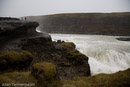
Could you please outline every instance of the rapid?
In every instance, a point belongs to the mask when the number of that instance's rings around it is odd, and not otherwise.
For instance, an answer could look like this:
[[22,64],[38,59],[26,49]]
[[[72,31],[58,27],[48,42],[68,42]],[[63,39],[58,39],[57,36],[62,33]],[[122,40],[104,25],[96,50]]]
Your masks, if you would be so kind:
[[102,73],[108,73],[106,74],[114,73],[118,71],[123,70],[130,68],[130,41],[122,41],[116,40],[116,38],[123,37],[125,36],[114,36],[96,35],[92,35],[74,34],[50,34],[52,38],[53,41],[62,40],[60,41],[70,42],[74,42],[76,45],[76,49],[80,51],[82,53],[89,57],[89,62],[91,71],[91,75],[94,75]]

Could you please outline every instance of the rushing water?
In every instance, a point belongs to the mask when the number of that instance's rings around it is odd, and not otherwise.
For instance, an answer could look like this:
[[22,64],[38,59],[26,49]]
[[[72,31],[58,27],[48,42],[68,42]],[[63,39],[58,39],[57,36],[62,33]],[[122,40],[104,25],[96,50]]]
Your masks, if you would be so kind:
[[74,42],[76,44],[76,48],[81,52],[88,56],[89,58],[89,62],[91,70],[91,74],[93,75],[101,73],[112,73],[116,72],[120,70],[124,70],[128,68],[130,68],[130,41],[119,41],[114,38],[120,37],[118,36],[112,36],[96,35],[86,35],[70,34],[51,34],[53,41],[60,40],[62,40],[68,42]]

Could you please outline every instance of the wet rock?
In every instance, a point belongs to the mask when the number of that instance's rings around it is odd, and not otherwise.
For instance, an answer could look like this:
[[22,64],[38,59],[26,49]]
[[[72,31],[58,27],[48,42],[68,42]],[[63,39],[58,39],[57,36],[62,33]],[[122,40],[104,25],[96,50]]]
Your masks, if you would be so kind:
[[122,41],[130,41],[130,38],[116,38],[117,40]]
[[57,40],[57,43],[61,43],[61,40]]

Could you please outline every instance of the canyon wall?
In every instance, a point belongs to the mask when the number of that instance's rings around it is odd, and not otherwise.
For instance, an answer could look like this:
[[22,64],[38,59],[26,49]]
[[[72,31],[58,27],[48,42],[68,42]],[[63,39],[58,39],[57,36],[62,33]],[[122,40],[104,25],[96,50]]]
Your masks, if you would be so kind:
[[52,33],[57,33],[74,34],[89,34],[106,35],[130,35],[130,14],[129,12],[127,13],[80,13],[62,14],[51,15],[43,16],[31,16],[27,17],[27,20],[34,21],[40,22],[39,23],[40,25],[38,29],[43,32]]

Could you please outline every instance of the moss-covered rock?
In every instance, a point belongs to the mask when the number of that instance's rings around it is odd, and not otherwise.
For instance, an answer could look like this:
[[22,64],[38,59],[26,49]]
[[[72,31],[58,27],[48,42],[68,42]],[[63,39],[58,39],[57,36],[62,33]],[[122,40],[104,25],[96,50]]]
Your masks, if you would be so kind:
[[33,69],[33,70],[32,74],[37,77],[42,77],[44,79],[51,79],[55,77],[56,73],[56,66],[51,63],[47,62],[41,62],[43,63],[38,63],[34,64]]
[[69,49],[75,49],[76,46],[75,45],[73,42],[62,42],[61,44],[64,48]]
[[8,87],[15,87],[13,86],[18,87],[27,87],[27,85],[30,85],[30,87],[38,87],[36,86],[37,84],[37,80],[32,76],[30,72],[12,72],[8,73],[0,74],[0,87],[4,87],[5,84],[7,86],[8,84]]
[[62,87],[130,87],[130,69],[123,71],[116,72],[118,73],[110,74],[101,74],[93,76],[87,77],[80,77],[74,80],[69,81],[65,81],[64,86]]
[[62,46],[66,49],[67,49],[68,56],[67,54],[68,57],[66,58],[73,59],[79,61],[81,61],[85,59],[89,60],[87,59],[89,58],[85,55],[81,53],[77,50],[74,48],[76,47],[74,43],[72,42],[65,42],[61,43]]
[[80,65],[84,64],[85,61],[88,61],[88,57],[85,55],[79,52],[73,52],[69,51],[68,54],[67,58],[72,61],[74,65],[79,65],[82,64]]
[[34,57],[30,52],[24,51],[23,53],[19,53],[12,51],[10,51],[6,53],[0,55],[0,66],[3,66],[1,67],[0,68],[0,70],[3,70],[11,68],[12,69],[17,69],[24,68],[26,65],[26,67],[30,64]]
[[38,78],[38,87],[62,87],[62,83],[56,76],[56,66],[51,63],[47,62],[40,62],[42,63],[38,63],[34,64],[32,72],[32,74],[37,80]]
[[68,57],[67,58],[79,61],[88,60],[88,57],[85,55],[81,53],[80,52],[76,53],[69,52]]
[[83,64],[84,60],[87,61],[88,61],[88,57],[85,55],[81,53],[77,50],[74,48],[76,47],[74,43],[72,42],[62,42],[61,45],[64,46],[62,47],[66,49],[67,56],[67,60],[68,59],[75,65],[79,65]]

